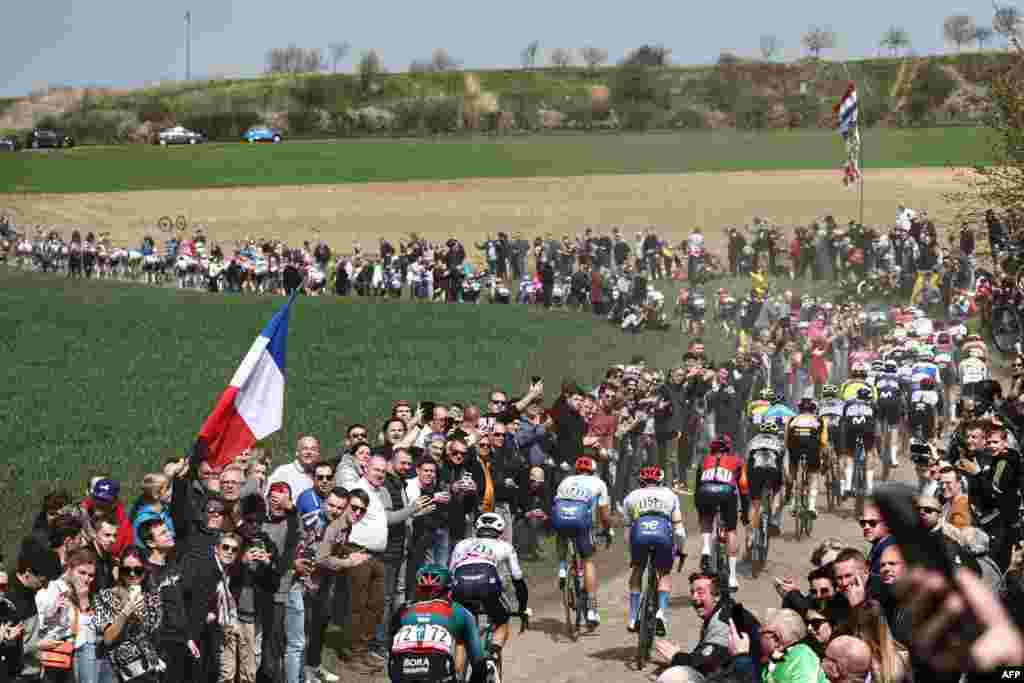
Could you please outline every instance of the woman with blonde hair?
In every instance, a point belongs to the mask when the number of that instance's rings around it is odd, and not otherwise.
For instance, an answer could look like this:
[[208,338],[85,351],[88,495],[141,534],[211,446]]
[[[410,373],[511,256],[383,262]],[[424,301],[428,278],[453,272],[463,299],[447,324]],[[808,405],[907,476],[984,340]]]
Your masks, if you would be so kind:
[[878,602],[873,600],[869,600],[860,606],[852,610],[847,621],[835,630],[835,635],[851,635],[864,641],[870,648],[872,655],[871,673],[874,683],[899,683],[904,680],[904,676],[910,673],[910,660],[908,650],[893,638],[890,627]]
[[142,482],[141,493],[132,506],[130,516],[132,520],[133,535],[136,545],[144,547],[139,534],[139,530],[142,524],[150,519],[159,518],[167,527],[172,534],[175,532],[173,522],[170,515],[171,487],[170,479],[164,473],[149,473],[144,476]]

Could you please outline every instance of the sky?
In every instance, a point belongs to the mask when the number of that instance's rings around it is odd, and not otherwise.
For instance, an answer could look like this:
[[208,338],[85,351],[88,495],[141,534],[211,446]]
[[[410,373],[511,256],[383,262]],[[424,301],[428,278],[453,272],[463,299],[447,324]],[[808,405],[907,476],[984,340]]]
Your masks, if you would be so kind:
[[[412,60],[428,60],[434,48],[444,48],[467,69],[518,67],[524,46],[536,39],[543,49],[592,46],[606,49],[613,64],[639,44],[662,44],[670,49],[673,64],[703,64],[715,62],[723,50],[745,57],[759,57],[761,36],[774,35],[781,41],[785,60],[804,56],[799,39],[811,25],[827,26],[837,34],[837,48],[824,54],[825,58],[844,59],[879,55],[879,38],[892,25],[908,31],[914,54],[931,54],[955,50],[943,42],[942,23],[949,14],[968,14],[980,25],[991,25],[991,0],[963,0],[956,5],[928,0],[865,0],[823,3],[818,0],[783,0],[776,2],[693,3],[682,0],[648,0],[635,6],[609,2],[609,12],[591,0],[513,0],[500,5],[463,0],[446,0],[438,9],[426,2],[392,3],[303,0],[294,6],[268,0],[213,0],[176,5],[145,0],[51,0],[39,3],[15,1],[5,8],[4,24],[15,27],[0,40],[0,97],[23,96],[34,90],[57,85],[128,88],[185,78],[186,62],[184,16],[187,9],[192,13],[192,77],[255,77],[264,70],[269,49],[291,45],[326,48],[333,43],[349,42],[353,53],[339,65],[339,71],[351,71],[360,54],[371,47],[379,52],[389,71],[405,71]],[[1003,45],[998,38],[987,49]]]

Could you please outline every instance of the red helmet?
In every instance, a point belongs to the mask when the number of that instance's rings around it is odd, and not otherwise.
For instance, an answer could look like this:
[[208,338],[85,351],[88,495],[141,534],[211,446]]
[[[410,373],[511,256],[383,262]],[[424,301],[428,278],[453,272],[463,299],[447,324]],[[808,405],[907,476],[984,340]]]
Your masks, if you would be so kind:
[[710,442],[710,453],[727,453],[731,452],[731,443],[727,442],[724,438],[719,437]]
[[575,470],[577,474],[593,474],[596,469],[596,463],[593,458],[586,456],[580,456],[575,463]]
[[652,483],[661,484],[664,480],[664,471],[658,466],[648,466],[641,469],[639,475],[640,482],[645,483]]
[[921,379],[920,386],[923,388],[934,388],[936,385],[935,379],[930,376],[925,376]]

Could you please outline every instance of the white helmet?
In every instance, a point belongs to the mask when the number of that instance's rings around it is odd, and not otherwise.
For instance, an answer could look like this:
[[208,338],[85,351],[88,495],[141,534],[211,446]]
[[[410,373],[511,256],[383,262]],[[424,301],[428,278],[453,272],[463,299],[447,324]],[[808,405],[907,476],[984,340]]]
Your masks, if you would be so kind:
[[493,513],[483,513],[477,519],[475,525],[476,534],[480,537],[482,531],[488,531],[493,532],[494,537],[500,536],[504,531],[506,527],[505,521],[499,514]]

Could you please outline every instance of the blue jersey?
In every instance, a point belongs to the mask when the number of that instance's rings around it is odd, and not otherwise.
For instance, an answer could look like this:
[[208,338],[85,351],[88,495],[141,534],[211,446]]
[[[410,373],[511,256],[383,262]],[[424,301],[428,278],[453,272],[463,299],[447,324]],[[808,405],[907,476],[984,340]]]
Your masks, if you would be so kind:
[[771,406],[762,414],[762,419],[770,419],[775,421],[779,426],[782,430],[791,418],[796,416],[796,412],[784,404],[778,403]]

